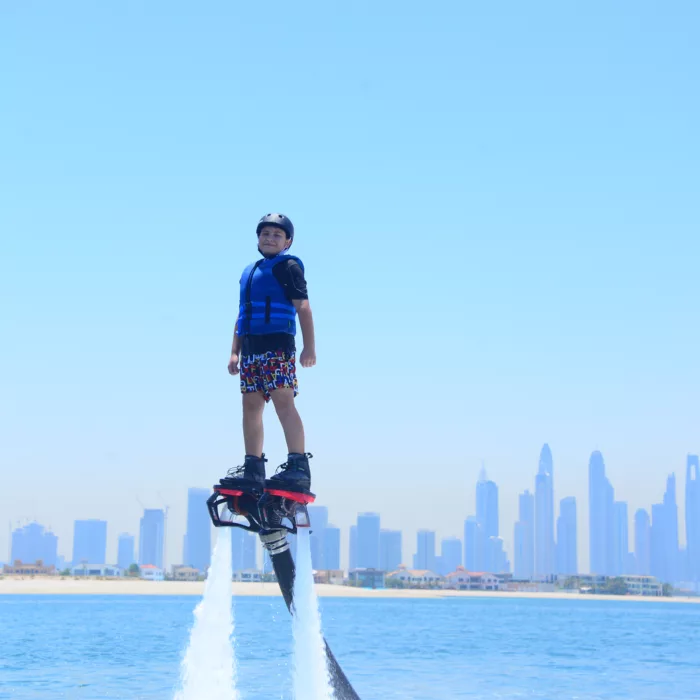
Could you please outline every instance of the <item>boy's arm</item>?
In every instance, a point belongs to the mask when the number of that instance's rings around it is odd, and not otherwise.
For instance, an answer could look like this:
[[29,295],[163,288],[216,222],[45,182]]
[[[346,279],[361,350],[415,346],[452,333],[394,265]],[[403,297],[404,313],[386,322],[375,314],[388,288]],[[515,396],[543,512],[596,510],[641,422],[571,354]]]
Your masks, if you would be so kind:
[[239,317],[238,315],[234,327],[234,332],[231,351],[231,355],[228,366],[228,370],[231,375],[238,374],[239,370],[238,366],[241,344],[240,336],[237,334]]
[[308,299],[294,299],[292,301],[298,313],[303,339],[304,346],[300,358],[300,362],[303,367],[313,367],[316,363],[315,336],[313,318],[311,308]]

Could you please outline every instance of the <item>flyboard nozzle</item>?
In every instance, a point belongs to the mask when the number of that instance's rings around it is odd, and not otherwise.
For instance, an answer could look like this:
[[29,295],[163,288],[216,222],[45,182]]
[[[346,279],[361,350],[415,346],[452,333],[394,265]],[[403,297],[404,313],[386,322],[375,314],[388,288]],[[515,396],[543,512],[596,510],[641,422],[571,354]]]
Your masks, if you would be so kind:
[[282,553],[289,550],[289,544],[287,540],[287,531],[283,529],[266,532],[261,532],[259,535],[261,541],[263,545],[268,551],[271,557]]

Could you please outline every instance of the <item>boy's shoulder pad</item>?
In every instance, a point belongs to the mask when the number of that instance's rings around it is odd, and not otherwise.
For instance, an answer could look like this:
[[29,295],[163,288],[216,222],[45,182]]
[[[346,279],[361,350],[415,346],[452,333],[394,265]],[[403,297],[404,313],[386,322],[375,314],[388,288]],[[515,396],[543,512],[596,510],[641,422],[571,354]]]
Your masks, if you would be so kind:
[[295,262],[299,264],[302,268],[303,270],[304,266],[304,265],[301,259],[295,255],[287,254],[284,258],[283,262],[289,263],[290,262]]

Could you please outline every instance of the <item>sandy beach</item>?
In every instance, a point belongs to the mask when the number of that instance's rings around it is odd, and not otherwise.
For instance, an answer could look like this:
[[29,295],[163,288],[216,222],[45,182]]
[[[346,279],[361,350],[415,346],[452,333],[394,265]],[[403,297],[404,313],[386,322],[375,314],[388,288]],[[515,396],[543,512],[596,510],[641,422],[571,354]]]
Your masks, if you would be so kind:
[[[201,596],[204,589],[204,582],[185,582],[167,581],[155,582],[136,579],[77,579],[69,577],[61,578],[34,578],[5,576],[0,581],[0,595],[49,595],[66,594],[95,595],[181,595]],[[531,598],[540,599],[564,599],[634,601],[678,603],[700,603],[700,598],[677,597],[669,598],[658,598],[635,596],[583,595],[575,593],[548,593],[400,589],[382,589],[376,590],[318,583],[316,589],[318,597],[373,598],[413,598],[432,599],[461,597]],[[281,596],[276,583],[232,583],[232,593],[236,596]]]

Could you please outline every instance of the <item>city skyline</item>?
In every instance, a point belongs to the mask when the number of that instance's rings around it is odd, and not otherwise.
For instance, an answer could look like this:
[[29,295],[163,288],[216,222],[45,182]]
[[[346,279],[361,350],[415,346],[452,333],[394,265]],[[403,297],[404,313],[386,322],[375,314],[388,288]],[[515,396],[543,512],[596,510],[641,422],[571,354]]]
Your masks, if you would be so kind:
[[[550,574],[534,570],[538,545],[535,526],[538,503],[548,516],[554,466],[550,448],[546,443],[541,451],[535,482],[547,497],[538,499],[527,489],[519,494],[520,508],[513,530],[513,538],[506,550],[512,545],[515,555],[508,562],[505,553],[499,552],[503,538],[499,537],[497,484],[489,479],[482,464],[474,490],[474,510],[478,515],[465,515],[463,538],[451,534],[439,536],[435,529],[418,529],[414,546],[403,531],[382,528],[381,513],[361,512],[356,515],[356,566],[380,568],[380,564],[390,560],[393,568],[401,551],[401,563],[410,568],[427,568],[438,572],[458,561],[472,570],[507,571],[526,577],[530,566],[535,577],[583,571],[579,561],[579,507],[575,496],[560,497],[556,527],[556,540]],[[648,572],[663,580],[678,580],[681,571],[697,577],[698,566],[692,556],[699,520],[696,510],[686,510],[681,521],[678,505],[677,482],[674,474],[669,475],[661,502],[632,510],[625,501],[616,500],[613,486],[606,475],[604,457],[599,451],[593,451],[589,459],[589,511],[596,516],[589,542],[591,558],[600,568],[589,572],[610,575]],[[175,560],[202,570],[208,565],[212,531],[204,503],[209,491],[191,487],[188,492],[187,529],[182,541],[182,553]],[[138,541],[132,533],[119,533],[117,557],[123,562],[127,549],[139,563],[160,564],[164,545],[166,510],[144,509]],[[310,505],[312,524],[312,558],[316,567],[326,568],[326,561],[341,564],[342,529],[330,523],[328,507],[321,505]],[[115,563],[106,560],[108,522],[101,520],[75,520],[74,525],[73,558],[58,555],[59,560],[95,563]],[[697,503],[698,456],[690,453],[686,456],[684,492],[680,499],[692,504]],[[56,536],[40,524],[33,523],[13,531],[13,546],[22,551],[24,538],[50,539],[56,549]],[[195,554],[188,554],[189,540],[198,542]],[[497,545],[493,554],[488,554],[487,542]],[[351,527],[347,532],[348,548],[353,537]],[[92,552],[105,561],[90,561]],[[527,552],[528,536],[534,551]],[[686,531],[691,545],[684,547]],[[550,540],[547,533],[542,539],[545,544]],[[547,477],[542,489],[542,475]],[[186,561],[193,556],[197,562]],[[530,535],[522,535],[529,528]],[[540,526],[546,532],[549,526]]]

